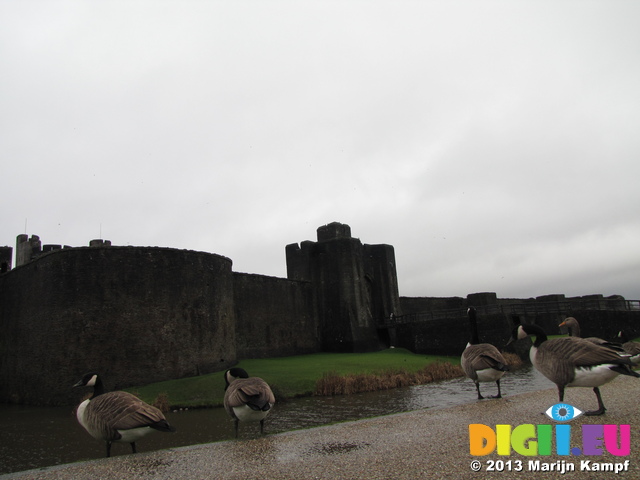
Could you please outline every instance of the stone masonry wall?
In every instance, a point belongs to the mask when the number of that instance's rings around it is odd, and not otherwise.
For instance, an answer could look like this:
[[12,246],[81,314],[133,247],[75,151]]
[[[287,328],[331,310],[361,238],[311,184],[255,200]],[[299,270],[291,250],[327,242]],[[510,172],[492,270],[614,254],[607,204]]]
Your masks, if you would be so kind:
[[236,322],[237,355],[238,359],[249,358],[261,358],[315,353],[320,351],[320,336],[318,322],[314,306],[314,292],[311,284],[306,282],[296,282],[285,279],[252,274],[234,273],[234,298]]
[[135,247],[86,247],[51,252],[0,277],[0,321],[3,329],[0,338],[0,400],[32,404],[65,404],[76,400],[77,392],[72,392],[71,383],[87,371],[96,370],[102,373],[111,388],[119,388],[220,370],[236,361],[231,260],[217,255],[173,249]]

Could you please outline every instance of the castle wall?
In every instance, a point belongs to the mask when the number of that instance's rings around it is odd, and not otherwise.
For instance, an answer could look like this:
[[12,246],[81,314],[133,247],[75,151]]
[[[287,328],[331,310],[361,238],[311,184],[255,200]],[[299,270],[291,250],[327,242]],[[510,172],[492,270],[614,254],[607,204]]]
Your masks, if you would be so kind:
[[420,313],[434,311],[446,310],[465,309],[469,306],[476,306],[494,305],[498,302],[496,293],[492,292],[486,292],[484,293],[475,293],[469,294],[466,298],[458,297],[401,297],[400,302],[401,310],[403,315]]
[[[463,349],[470,338],[470,334],[466,310],[470,305],[478,308],[478,329],[481,342],[491,343],[502,349],[506,344],[514,327],[519,324],[536,323],[549,335],[565,335],[567,330],[558,326],[570,315],[578,320],[583,338],[593,336],[613,341],[621,329],[632,339],[640,335],[640,310],[628,310],[622,297],[605,299],[602,295],[567,298],[563,295],[544,296],[533,299],[496,299],[491,303],[492,293],[469,294],[466,300],[455,296],[448,300],[439,298],[401,298],[402,313],[407,316],[390,329],[394,332],[395,344],[421,354],[455,355]],[[528,345],[521,341],[514,349],[528,359]],[[435,318],[429,318],[428,312],[436,312]],[[422,314],[413,319],[411,314]],[[506,351],[512,351],[514,347],[508,347]]]
[[[399,324],[396,328],[397,342],[396,346],[406,348],[416,353],[435,355],[460,355],[470,340],[470,330],[468,318],[463,309],[459,315],[450,318],[403,324]],[[481,343],[491,343],[499,347],[505,346],[510,337],[512,326],[506,316],[502,314],[490,314],[486,315],[479,315],[477,319],[479,336]]]
[[460,355],[470,337],[466,306],[476,306],[481,340],[503,347],[516,323],[538,323],[550,334],[560,334],[558,325],[567,316],[575,316],[581,324],[583,336],[597,336],[612,340],[621,328],[631,337],[640,336],[640,309],[635,301],[630,308],[622,297],[591,296],[575,298],[553,295],[529,299],[500,299],[492,292],[470,294],[465,298],[399,297],[393,246],[362,244],[344,224],[334,223],[318,228],[318,242],[306,241],[286,246],[287,279],[232,272],[232,260],[215,254],[154,247],[111,247],[109,241],[93,240],[90,247],[75,248],[41,244],[37,236],[18,235],[15,269],[10,269],[11,247],[0,248],[0,261],[4,258],[8,269],[0,271],[0,401],[45,405],[74,403],[78,396],[69,386],[82,374],[93,369],[102,373],[114,389],[223,370],[243,358],[262,358],[327,351],[342,352],[374,351],[392,345],[425,354]]
[[233,300],[233,282],[230,259],[216,255],[182,250],[138,247],[83,247],[52,252],[0,276],[0,400],[31,404],[67,404],[76,399],[77,393],[72,391],[70,382],[90,370],[100,371],[114,389],[211,372],[225,368],[236,360]]
[[320,339],[318,319],[315,311],[313,286],[309,283],[252,274],[234,273],[234,302],[235,303],[237,359],[275,357],[320,352]]
[[413,314],[432,311],[456,309],[466,308],[467,302],[465,298],[459,297],[400,297],[400,309],[402,315]]

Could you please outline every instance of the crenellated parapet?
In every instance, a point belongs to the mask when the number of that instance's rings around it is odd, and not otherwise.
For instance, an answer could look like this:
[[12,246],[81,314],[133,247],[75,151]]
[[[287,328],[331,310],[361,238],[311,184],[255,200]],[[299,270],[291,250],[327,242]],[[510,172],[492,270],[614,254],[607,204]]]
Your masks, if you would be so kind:
[[[24,265],[34,260],[47,253],[63,249],[73,248],[67,245],[53,244],[45,244],[43,245],[38,235],[33,235],[30,237],[26,234],[21,234],[17,236],[16,243],[16,267]],[[100,246],[111,246],[111,241],[100,239],[98,240],[91,240],[89,245],[93,247]]]

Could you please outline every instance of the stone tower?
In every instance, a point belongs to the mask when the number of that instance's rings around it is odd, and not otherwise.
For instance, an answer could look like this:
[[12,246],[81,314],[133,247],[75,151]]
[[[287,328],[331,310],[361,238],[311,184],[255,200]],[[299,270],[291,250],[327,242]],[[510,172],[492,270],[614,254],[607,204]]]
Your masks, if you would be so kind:
[[398,313],[399,299],[394,249],[389,245],[363,245],[360,240],[351,236],[351,230],[348,225],[335,222],[317,229],[317,242],[305,241],[300,244],[291,244],[286,247],[287,275],[290,280],[307,281],[314,284],[323,351],[354,352],[375,351],[389,342],[377,327],[381,320],[393,313]]
[[5,273],[12,269],[12,262],[13,248],[11,247],[5,246],[0,248],[0,273]]
[[16,248],[16,266],[20,266],[29,262],[34,258],[38,256],[42,253],[42,244],[39,237],[36,235],[29,236],[25,234],[17,235]]

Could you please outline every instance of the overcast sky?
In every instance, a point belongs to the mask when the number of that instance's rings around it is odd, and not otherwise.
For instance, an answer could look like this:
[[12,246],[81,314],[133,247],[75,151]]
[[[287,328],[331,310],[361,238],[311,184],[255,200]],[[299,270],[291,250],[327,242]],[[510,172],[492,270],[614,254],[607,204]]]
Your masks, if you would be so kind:
[[1,158],[0,245],[14,246],[17,234],[38,234],[44,243],[84,246],[99,237],[118,245],[157,246],[206,251],[232,258],[234,271],[286,277],[285,245],[315,239],[317,227],[335,221],[346,223],[363,243],[394,245],[401,296],[459,296],[492,290],[500,297],[526,298],[559,292],[570,296],[600,293],[640,300],[640,1],[373,1],[130,1],[88,2],[0,0],[0,150]]

